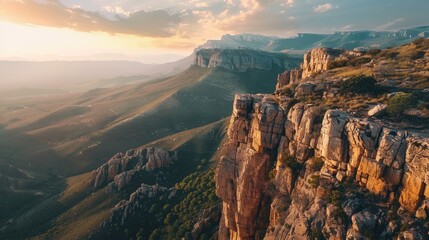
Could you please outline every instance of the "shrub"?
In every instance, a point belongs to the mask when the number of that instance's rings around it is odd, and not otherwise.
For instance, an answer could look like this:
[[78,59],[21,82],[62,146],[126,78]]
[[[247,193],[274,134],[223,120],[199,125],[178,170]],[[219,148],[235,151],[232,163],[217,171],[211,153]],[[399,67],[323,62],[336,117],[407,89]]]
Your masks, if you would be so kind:
[[308,180],[307,180],[311,187],[313,188],[317,188],[319,186],[319,182],[320,176],[318,175],[311,175]]
[[363,57],[361,58],[355,58],[349,61],[348,64],[348,65],[353,66],[360,66],[367,63],[371,62],[372,59],[367,57]]
[[376,91],[377,90],[376,81],[374,78],[368,76],[360,75],[361,76],[356,76],[346,80],[340,83],[340,91],[344,93],[344,92],[363,93],[372,93]]
[[320,171],[324,164],[324,163],[323,159],[316,157],[313,159],[313,163],[312,168],[314,171]]
[[382,52],[381,55],[381,56],[386,58],[389,59],[395,59],[399,54],[399,52],[385,51],[386,52]]
[[391,117],[393,117],[397,118],[401,116],[406,109],[412,107],[412,106],[415,102],[415,98],[414,98],[413,94],[405,93],[398,93],[388,101],[387,112]]
[[291,169],[294,173],[298,172],[301,168],[302,167],[301,163],[298,162],[295,158],[288,155],[285,156],[280,159],[280,160],[284,165]]
[[423,58],[425,56],[425,52],[423,51],[415,51],[411,53],[410,58],[410,59],[415,60]]
[[348,61],[345,59],[339,59],[341,60],[337,60],[329,62],[328,63],[327,67],[329,71],[329,69],[333,69],[342,67],[346,66]]
[[372,49],[367,52],[371,55],[374,56],[380,53],[382,51],[379,49]]
[[160,229],[155,229],[152,233],[149,238],[149,240],[154,240],[159,239],[160,235],[161,237],[161,233]]
[[341,201],[343,197],[343,195],[341,191],[337,190],[333,190],[331,193],[330,198],[330,202],[335,205],[338,206],[342,205],[341,204]]

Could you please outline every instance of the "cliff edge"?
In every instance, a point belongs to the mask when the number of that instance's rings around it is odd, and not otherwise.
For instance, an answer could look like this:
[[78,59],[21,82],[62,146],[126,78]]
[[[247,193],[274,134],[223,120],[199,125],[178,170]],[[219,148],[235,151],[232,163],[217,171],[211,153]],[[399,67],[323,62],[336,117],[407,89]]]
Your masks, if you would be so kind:
[[[346,97],[364,96],[382,99],[392,98],[392,93],[377,93],[373,95],[341,93],[343,104],[326,104],[332,97],[334,87],[331,83],[317,82],[311,77],[325,72],[329,63],[347,57],[348,61],[363,54],[317,49],[306,54],[303,65],[304,69],[296,70],[293,74],[279,75],[278,90],[275,95],[263,94],[236,94],[228,133],[229,141],[225,148],[226,153],[220,160],[216,175],[216,191],[223,203],[219,234],[219,239],[390,239],[428,239],[429,175],[429,138],[426,132],[427,125],[420,129],[402,124],[352,111],[345,107]],[[283,93],[280,88],[297,84],[296,88]],[[285,79],[292,79],[296,80],[280,83]],[[295,77],[302,72],[301,78]],[[421,94],[427,91],[419,89]]]

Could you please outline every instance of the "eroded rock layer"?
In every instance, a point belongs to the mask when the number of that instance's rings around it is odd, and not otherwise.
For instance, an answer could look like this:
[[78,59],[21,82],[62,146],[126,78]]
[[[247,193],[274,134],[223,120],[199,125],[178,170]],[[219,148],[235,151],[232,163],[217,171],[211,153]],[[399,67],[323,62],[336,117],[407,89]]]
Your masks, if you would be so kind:
[[111,184],[111,188],[114,188],[120,190],[130,182],[135,174],[140,171],[151,171],[168,166],[177,160],[177,152],[170,152],[161,148],[153,147],[143,148],[133,149],[123,153],[119,153],[115,155],[107,162],[92,172],[92,179],[91,181],[94,189],[97,189],[109,183]]
[[[382,210],[369,209],[363,194],[363,189],[387,206],[399,200],[401,215],[410,217],[408,221],[415,221],[415,217],[427,219],[429,200],[429,139],[414,132],[386,127],[380,122],[359,118],[340,110],[325,110],[312,104],[298,103],[293,105],[294,99],[283,98],[270,95],[250,95],[236,94],[228,135],[227,153],[220,161],[216,176],[217,193],[223,202],[223,209],[219,235],[219,239],[308,239],[311,233],[319,232],[329,239],[363,239],[376,230],[375,235],[390,239],[399,228],[398,223],[387,219]],[[421,229],[401,227],[400,239],[425,239],[427,232],[422,234]],[[355,191],[347,191],[348,198],[337,201],[333,195],[339,194],[338,189],[345,183],[356,184]]]
[[304,60],[302,66],[302,79],[305,79],[311,76],[322,72],[329,69],[329,64],[335,61],[347,60],[354,56],[360,56],[362,53],[358,51],[350,51],[328,48],[315,48],[308,52],[304,56]]
[[273,53],[248,49],[244,50],[224,49],[200,49],[195,54],[194,65],[204,68],[214,68],[218,67],[239,72],[245,72],[251,69],[268,71],[277,69],[281,70],[285,69],[289,69],[297,66],[299,61],[296,59],[290,57],[286,54],[280,53]]

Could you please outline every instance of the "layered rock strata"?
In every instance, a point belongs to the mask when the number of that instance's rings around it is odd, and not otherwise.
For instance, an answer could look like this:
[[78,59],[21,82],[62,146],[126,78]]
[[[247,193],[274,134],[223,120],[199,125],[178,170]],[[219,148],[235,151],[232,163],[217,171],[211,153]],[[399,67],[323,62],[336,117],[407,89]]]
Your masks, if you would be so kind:
[[302,77],[302,70],[300,69],[296,69],[292,70],[288,70],[278,75],[276,89],[280,89],[285,86],[292,84],[298,84],[300,81]]
[[270,95],[236,95],[233,114],[228,133],[230,141],[228,147],[228,154],[222,157],[217,170],[216,181],[216,191],[218,196],[222,198],[223,204],[223,211],[221,219],[219,239],[262,239],[268,224],[270,196],[264,191],[268,178],[268,173],[274,163],[277,153],[277,147],[280,141],[285,118],[284,111],[274,101],[274,97]]
[[297,59],[292,58],[285,54],[281,53],[272,53],[247,49],[245,50],[241,49],[237,50],[231,49],[201,49],[196,52],[195,55],[194,65],[204,68],[217,68],[217,67],[240,72],[245,72],[250,69],[263,70],[268,71],[276,69],[280,69],[280,70],[293,68],[299,65]]
[[329,69],[329,64],[335,61],[343,60],[347,60],[353,57],[362,55],[362,53],[358,51],[351,51],[341,50],[329,48],[315,48],[308,52],[304,56],[304,60],[302,64],[302,79],[305,79],[311,76],[322,72]]
[[[398,198],[402,210],[421,218],[426,218],[429,204],[429,138],[421,137],[419,133],[385,127],[382,123],[356,117],[346,112],[334,109],[326,111],[312,104],[299,103],[291,106],[293,99],[281,98],[270,95],[247,95],[237,94],[234,102],[233,113],[228,131],[229,141],[226,155],[222,157],[217,170],[216,179],[217,193],[223,202],[223,209],[219,235],[219,239],[302,239],[307,239],[309,233],[316,229],[322,229],[324,236],[330,239],[364,238],[367,230],[379,229],[379,233],[388,238],[398,229],[394,222],[386,222],[380,211],[369,211],[358,193],[350,193],[349,200],[338,206],[327,201],[332,194],[332,190],[342,182],[351,182],[370,192],[382,203],[392,203]],[[342,224],[337,215],[344,210],[351,224]],[[318,158],[323,163],[320,170],[315,167]],[[419,236],[420,232],[408,229],[413,236]]]

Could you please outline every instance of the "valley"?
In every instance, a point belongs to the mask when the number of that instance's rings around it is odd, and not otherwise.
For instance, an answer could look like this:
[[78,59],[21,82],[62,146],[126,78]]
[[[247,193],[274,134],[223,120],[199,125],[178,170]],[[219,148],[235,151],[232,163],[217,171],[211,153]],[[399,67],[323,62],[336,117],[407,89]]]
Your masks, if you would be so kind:
[[[301,34],[293,38],[269,37],[251,34],[225,35],[219,40],[210,40],[196,49],[191,56],[173,63],[150,65],[133,62],[0,62],[0,70],[17,79],[14,86],[2,86],[0,104],[0,239],[322,239],[370,239],[374,236],[382,238],[424,239],[427,232],[427,141],[429,112],[427,95],[428,81],[428,40],[420,37],[427,35],[428,27],[415,27],[389,32],[361,31],[326,34]],[[33,76],[39,83],[16,88]],[[30,70],[28,75],[15,71],[24,64]]]

